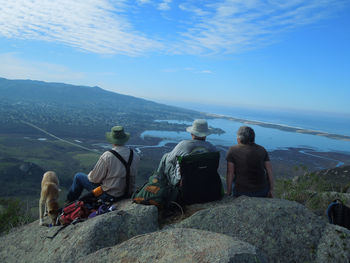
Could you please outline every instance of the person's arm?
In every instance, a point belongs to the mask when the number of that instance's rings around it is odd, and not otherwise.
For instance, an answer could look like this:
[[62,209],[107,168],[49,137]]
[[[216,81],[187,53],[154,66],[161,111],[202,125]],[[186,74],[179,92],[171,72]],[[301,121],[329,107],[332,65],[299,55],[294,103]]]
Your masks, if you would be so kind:
[[99,184],[100,183],[102,182],[105,177],[107,173],[107,166],[104,159],[103,160],[102,155],[100,158],[93,169],[88,175],[88,178],[90,182]]
[[131,174],[130,175],[130,193],[133,193],[135,191],[135,187],[136,179],[138,172],[138,167],[140,160],[140,158],[138,154],[134,151],[134,155],[130,170]]
[[230,195],[231,195],[232,191],[232,185],[234,178],[235,174],[234,176],[234,163],[227,161],[227,169],[226,178],[227,190],[227,194]]
[[274,182],[272,170],[272,166],[270,161],[266,161],[265,163],[264,161],[264,165],[267,172],[270,188],[270,190],[268,196],[272,198],[273,198]]
[[188,154],[188,153],[186,150],[186,144],[189,142],[185,141],[181,141],[176,145],[172,151],[167,154],[166,161],[169,165],[170,164],[175,167],[175,166],[177,162],[177,156],[182,156]]

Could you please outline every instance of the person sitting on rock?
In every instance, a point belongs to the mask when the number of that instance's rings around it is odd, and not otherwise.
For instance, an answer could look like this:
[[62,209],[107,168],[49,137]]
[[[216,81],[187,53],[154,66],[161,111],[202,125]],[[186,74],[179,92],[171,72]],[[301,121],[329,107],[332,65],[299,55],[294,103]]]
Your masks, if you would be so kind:
[[167,177],[169,183],[174,186],[178,185],[181,179],[181,176],[179,170],[179,166],[177,160],[177,156],[183,156],[191,154],[195,154],[207,152],[213,152],[217,151],[215,146],[213,146],[210,142],[206,141],[206,137],[212,133],[212,129],[208,128],[208,124],[206,120],[200,119],[195,119],[192,126],[187,127],[186,131],[190,133],[192,137],[192,140],[184,140],[178,143],[172,151],[168,153],[164,154],[160,162],[157,172],[163,176]]
[[[237,145],[231,146],[228,151],[226,156],[227,164],[227,173],[226,177],[227,187],[227,194],[230,195],[236,196],[244,195],[254,197],[273,197],[273,188],[274,184],[271,163],[267,152],[265,148],[255,143],[255,132],[251,127],[243,126],[239,128],[237,135]],[[234,184],[233,190],[232,187],[233,182]]]
[[130,160],[131,163],[130,168],[130,173],[128,195],[133,193],[135,186],[135,179],[137,174],[137,170],[140,158],[135,152],[124,145],[130,139],[130,134],[125,132],[123,126],[113,126],[110,132],[106,133],[107,141],[113,145],[112,151],[116,152],[107,151],[102,154],[93,169],[88,175],[84,173],[79,173],[75,174],[72,185],[67,195],[67,201],[70,202],[78,199],[84,189],[91,191],[101,185],[103,192],[99,198],[105,201],[114,201],[128,196],[124,196],[126,192],[126,166],[115,156],[115,152],[123,158],[126,163]]

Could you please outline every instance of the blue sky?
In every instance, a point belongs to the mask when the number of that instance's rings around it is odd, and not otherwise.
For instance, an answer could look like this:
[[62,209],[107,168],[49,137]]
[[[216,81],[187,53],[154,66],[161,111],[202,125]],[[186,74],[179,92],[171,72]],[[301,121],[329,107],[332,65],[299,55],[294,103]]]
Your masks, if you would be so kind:
[[112,91],[167,103],[190,102],[228,106],[243,106],[261,108],[293,109],[344,113],[350,115],[350,0],[263,0],[225,0],[219,1],[183,0],[138,0],[134,1],[82,0],[20,0],[14,1],[0,0],[0,77],[12,79],[32,79],[101,87]]

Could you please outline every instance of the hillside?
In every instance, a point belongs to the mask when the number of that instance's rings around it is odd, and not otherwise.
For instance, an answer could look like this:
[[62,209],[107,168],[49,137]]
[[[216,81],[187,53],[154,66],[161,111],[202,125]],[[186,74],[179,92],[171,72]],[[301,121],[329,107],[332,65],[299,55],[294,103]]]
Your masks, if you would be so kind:
[[[62,191],[60,201],[63,205],[66,192],[71,184],[73,175],[79,171],[88,173],[96,162],[101,152],[105,150],[105,134],[113,125],[120,124],[125,126],[127,131],[131,132],[130,146],[137,150],[141,148],[141,161],[136,186],[142,185],[157,167],[162,155],[173,148],[175,144],[168,144],[158,148],[148,146],[157,144],[158,139],[151,137],[140,138],[140,134],[145,130],[155,130],[184,131],[187,125],[181,124],[153,121],[162,119],[171,120],[191,120],[202,117],[209,117],[198,112],[165,105],[104,90],[98,87],[77,86],[59,83],[49,83],[40,81],[24,80],[9,80],[0,78],[0,182],[0,200],[6,198],[20,198],[26,205],[32,215],[37,216],[37,206],[40,190],[41,177],[44,171],[53,170],[58,174]],[[333,167],[337,164],[336,160],[341,160],[344,164],[349,165],[348,155],[335,156],[336,153],[316,153],[330,158],[317,158],[314,153],[310,155],[301,154],[299,149],[275,150],[270,153],[274,168],[274,174],[276,178],[289,178],[310,171],[318,170],[322,167]],[[295,192],[291,180],[281,183],[283,192],[292,189],[288,194],[295,201]],[[221,148],[221,158],[219,172],[223,179],[226,171],[225,148]],[[338,178],[340,173],[338,167],[331,178],[343,179],[342,184],[344,189],[336,189],[342,191],[349,188],[347,178]],[[33,125],[56,136],[49,136],[42,131],[33,127]],[[331,189],[321,189],[325,191],[331,191],[335,188],[332,184],[327,182]],[[308,187],[313,183],[313,177],[311,181],[303,184]],[[325,171],[321,173],[331,174],[333,170]],[[309,192],[301,198],[309,198]],[[220,128],[215,130],[220,134]],[[301,163],[303,169],[298,169]],[[322,177],[320,172],[316,177]]]
[[105,131],[117,124],[124,125],[134,135],[132,139],[137,140],[139,134],[146,129],[183,130],[182,125],[163,123],[154,123],[153,120],[162,119],[190,120],[204,116],[198,112],[165,105],[138,98],[104,90],[98,87],[78,86],[60,83],[49,83],[40,81],[24,80],[11,80],[0,78],[0,133],[29,135],[38,132],[21,121],[26,121],[58,136],[76,138],[76,137],[97,140],[104,139]]
[[[30,207],[36,207],[39,194],[41,177],[44,171],[53,170],[58,174],[63,193],[67,190],[75,173],[79,171],[88,173],[96,162],[100,154],[106,148],[105,132],[115,125],[123,125],[127,132],[131,132],[130,145],[155,145],[159,139],[151,137],[141,138],[140,134],[146,130],[158,130],[183,131],[187,125],[167,122],[155,122],[155,120],[180,120],[191,121],[196,118],[205,117],[200,112],[169,106],[138,98],[104,90],[98,87],[79,86],[60,83],[49,83],[41,81],[25,80],[11,80],[0,78],[0,179],[2,183],[0,187],[0,198],[17,197],[28,202]],[[139,168],[140,172],[136,182],[139,186],[148,178],[159,162],[161,151],[151,152],[144,154]],[[24,165],[31,165],[37,167],[34,173],[23,172],[20,168]]]

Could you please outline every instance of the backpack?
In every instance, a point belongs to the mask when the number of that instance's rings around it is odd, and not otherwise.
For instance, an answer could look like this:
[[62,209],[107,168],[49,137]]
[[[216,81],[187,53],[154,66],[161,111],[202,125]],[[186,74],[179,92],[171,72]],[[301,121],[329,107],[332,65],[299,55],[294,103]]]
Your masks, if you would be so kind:
[[133,202],[140,204],[149,205],[154,205],[160,208],[166,208],[171,201],[176,201],[177,197],[177,189],[169,184],[166,178],[155,172],[144,185],[135,191],[132,197]]
[[67,225],[82,220],[86,219],[89,215],[90,211],[86,206],[83,201],[73,201],[75,202],[69,204],[65,207],[63,209],[61,214],[58,219],[62,225]]
[[223,188],[220,176],[217,171],[219,164],[220,156],[220,152],[206,152],[204,153],[192,154],[184,156],[177,156],[180,169],[181,178],[180,191],[180,199],[182,203],[186,204],[201,203],[213,201],[222,199],[223,193]]
[[344,205],[342,201],[338,199],[336,199],[328,206],[327,210],[327,214],[329,221],[329,223],[339,225],[346,228],[350,230],[350,208]]

